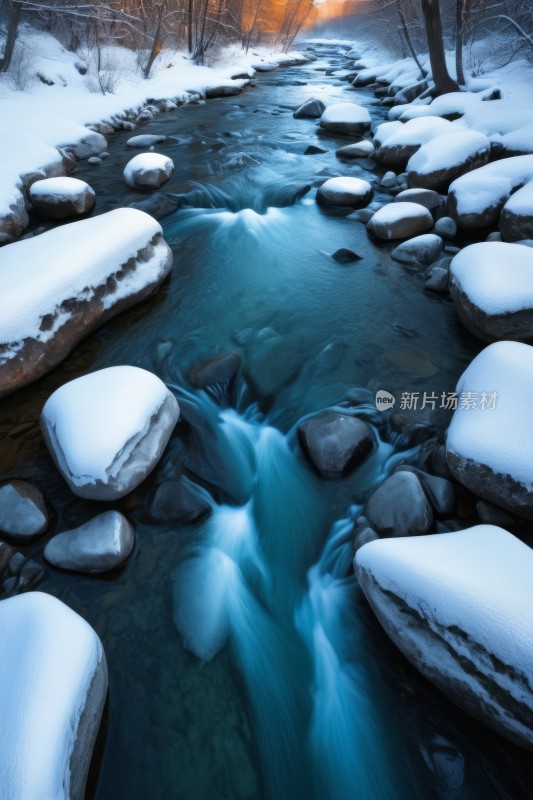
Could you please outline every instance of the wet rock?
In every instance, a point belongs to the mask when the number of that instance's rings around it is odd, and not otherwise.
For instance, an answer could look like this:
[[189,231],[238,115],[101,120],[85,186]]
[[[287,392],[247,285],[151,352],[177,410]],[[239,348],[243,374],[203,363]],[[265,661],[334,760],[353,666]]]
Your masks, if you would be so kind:
[[380,538],[378,534],[367,524],[363,524],[357,526],[354,532],[353,541],[353,553],[356,554],[359,549],[369,542],[374,541]]
[[21,541],[30,539],[44,532],[49,523],[49,518],[44,499],[40,491],[29,483],[19,480],[13,480],[0,486],[0,532]]
[[358,208],[364,207],[372,200],[373,194],[372,186],[368,182],[358,178],[348,177],[336,177],[328,179],[325,183],[320,186],[317,192],[317,202],[326,206],[336,206]]
[[211,513],[211,506],[203,495],[194,484],[186,479],[182,478],[178,480],[166,481],[157,488],[153,501],[150,506],[150,516],[157,521],[170,523],[175,522],[191,523],[203,519]]
[[360,222],[366,225],[370,221],[374,215],[375,211],[366,207],[365,209],[361,209],[348,215],[346,218],[355,221]]
[[440,257],[443,247],[443,242],[441,238],[434,234],[425,234],[410,239],[395,247],[390,256],[395,260],[403,264],[414,265],[418,264],[427,266]]
[[362,141],[344,146],[336,150],[336,155],[340,158],[348,159],[361,158],[368,158],[374,156],[374,147],[371,141],[363,140]]
[[441,789],[448,792],[455,792],[463,786],[464,778],[464,759],[458,748],[448,740],[441,736],[436,735],[427,745],[421,745],[420,748],[423,758],[429,770],[433,772]]
[[206,99],[212,99],[221,97],[234,96],[238,95],[242,93],[242,86],[238,84],[225,83],[217,86],[211,86],[206,88]]
[[361,260],[362,256],[349,249],[345,248],[341,248],[334,253],[332,257],[337,263],[344,264],[353,263],[354,261]]
[[128,147],[144,149],[162,142],[166,141],[167,136],[162,134],[141,134],[128,139],[126,143]]
[[453,513],[455,505],[455,494],[453,486],[450,481],[445,478],[431,475],[415,467],[408,465],[400,465],[394,473],[409,472],[417,476],[420,482],[428,500],[436,514],[440,516],[449,516]]
[[484,500],[479,500],[476,504],[476,511],[479,521],[485,524],[499,526],[507,528],[514,525],[516,523],[516,519],[502,509]]
[[447,292],[449,281],[449,271],[435,265],[431,270],[424,284],[424,288],[425,290],[437,293],[442,293]]
[[328,151],[324,149],[324,148],[313,145],[309,145],[304,152],[304,155],[307,155],[322,154]]
[[135,208],[148,214],[155,219],[159,219],[172,213],[180,206],[179,202],[172,196],[161,193],[154,193],[154,194],[140,201],[129,204],[129,208]]
[[46,402],[41,415],[41,426],[44,438],[54,462],[72,491],[79,497],[97,500],[114,500],[124,496],[141,483],[154,468],[161,457],[179,417],[179,408],[176,399],[159,378],[143,369],[126,366],[117,366],[97,371],[73,380],[57,389]]
[[53,219],[61,219],[85,214],[90,212],[95,204],[95,191],[84,181],[69,177],[56,177],[37,181],[32,184],[29,191],[30,199],[35,209],[44,216]]
[[128,162],[124,170],[124,178],[127,184],[133,188],[146,190],[157,189],[170,178],[174,170],[174,166],[173,161],[169,158],[160,154],[154,153],[143,153],[136,156]]
[[210,386],[218,384],[230,386],[233,382],[241,366],[242,360],[240,355],[234,351],[228,351],[206,361],[196,366],[189,371],[188,378],[190,383],[197,388],[204,389]]
[[10,690],[3,692],[1,710],[3,723],[0,733],[0,751],[2,755],[2,768],[0,772],[0,796],[4,798],[23,798],[27,800],[64,797],[79,800],[85,796],[86,779],[107,693],[107,665],[101,642],[92,628],[77,614],[56,598],[40,592],[29,592],[0,602],[0,673],[3,683]]
[[512,242],[516,242],[533,238],[533,181],[516,191],[507,201],[503,207],[500,221],[500,232],[504,241]]
[[[356,576],[372,608],[388,635],[417,669],[461,708],[503,736],[523,747],[533,749],[533,625],[530,610],[533,599],[533,551],[505,530],[493,526],[481,525],[466,530],[414,538],[374,541],[360,549],[355,558]],[[441,767],[448,781],[458,782],[462,773],[455,754],[452,769]]]
[[323,113],[321,118],[320,125],[322,128],[333,133],[337,133],[345,135],[358,135],[366,133],[371,128],[371,119],[367,109],[354,103],[335,103],[328,106]]
[[376,212],[368,223],[368,229],[377,239],[388,240],[404,239],[424,233],[433,227],[433,219],[430,212],[424,207],[416,203],[408,202],[388,204]]
[[293,115],[296,119],[304,118],[317,119],[321,117],[326,107],[324,103],[320,100],[314,99],[309,99],[296,110]]
[[102,161],[101,157],[96,156],[92,156],[87,159],[88,164],[95,165],[99,165]]
[[413,188],[409,189],[406,189],[394,197],[394,202],[410,202],[419,204],[431,211],[434,211],[438,209],[440,205],[440,196],[436,191],[429,189],[418,189]]
[[463,130],[457,130],[452,133],[447,133],[437,136],[425,144],[410,158],[407,167],[409,185],[414,188],[442,189],[446,190],[455,179],[468,172],[487,164],[490,154],[490,141],[485,135],[477,131]]
[[427,532],[433,523],[433,512],[417,475],[412,472],[403,471],[392,474],[372,495],[366,506],[365,513],[372,528],[382,536],[391,537],[403,537]]
[[434,229],[434,233],[440,236],[445,239],[453,239],[457,234],[457,226],[456,221],[449,217],[441,217],[435,224]]
[[390,189],[394,188],[398,186],[398,179],[396,174],[392,171],[386,172],[381,181],[381,186],[386,189]]
[[44,557],[52,565],[62,569],[92,574],[107,572],[121,565],[130,554],[134,545],[134,534],[132,526],[122,514],[116,511],[106,511],[78,527],[58,534],[48,542],[44,550]]
[[339,478],[345,476],[364,460],[374,447],[372,432],[368,425],[358,418],[334,412],[328,412],[318,415],[308,420],[298,427],[299,440],[303,450],[308,459],[321,475],[328,478]]

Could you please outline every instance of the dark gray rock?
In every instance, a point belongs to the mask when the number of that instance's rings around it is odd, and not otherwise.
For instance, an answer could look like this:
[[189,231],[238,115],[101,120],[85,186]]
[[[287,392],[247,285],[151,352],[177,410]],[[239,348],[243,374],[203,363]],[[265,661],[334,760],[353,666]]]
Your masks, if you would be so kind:
[[442,293],[446,292],[448,288],[449,276],[448,270],[438,267],[433,267],[430,272],[424,284],[424,289],[431,292]]
[[327,152],[327,150],[321,147],[314,145],[309,145],[304,152],[304,155],[309,155],[322,154],[326,152]]
[[191,481],[182,478],[178,480],[166,481],[158,486],[150,508],[150,514],[153,519],[162,522],[178,522],[191,523],[204,518],[211,513],[211,506]]
[[313,99],[309,99],[296,110],[293,115],[296,119],[304,118],[317,119],[321,117],[324,111],[326,106],[321,100]]
[[48,524],[49,518],[44,499],[40,491],[29,483],[19,480],[13,480],[0,486],[0,531],[18,540],[30,539],[44,532]]
[[191,384],[197,388],[204,389],[209,386],[217,384],[226,385],[231,385],[235,378],[241,366],[242,360],[240,355],[234,351],[227,351],[195,366],[188,372],[188,378]]
[[440,206],[440,196],[436,191],[429,189],[420,189],[412,188],[410,189],[406,189],[394,197],[394,202],[411,202],[419,204],[431,211],[437,210]]
[[434,233],[440,236],[445,239],[453,239],[457,234],[457,223],[450,217],[441,217],[435,224]]
[[499,526],[506,528],[515,524],[516,523],[516,519],[502,509],[495,506],[484,500],[479,500],[476,504],[476,512],[480,522],[487,524]]
[[223,85],[207,87],[206,92],[206,99],[212,99],[221,97],[234,96],[238,95],[242,93],[242,87],[238,84],[221,84]]
[[33,182],[29,190],[29,197],[35,209],[44,216],[50,219],[63,219],[78,216],[89,213],[95,206],[95,192],[88,184],[75,178],[67,177],[55,177]]
[[356,417],[346,415],[335,412],[325,412],[306,421],[299,426],[298,433],[300,444],[308,459],[321,475],[330,478],[339,478],[345,476],[364,460],[368,454],[372,451],[374,443],[371,430],[367,424]]
[[367,524],[363,524],[357,526],[354,532],[353,539],[353,553],[356,554],[359,549],[369,542],[374,541],[380,538],[378,534],[369,526]]
[[337,263],[344,264],[353,263],[354,261],[361,260],[363,257],[351,250],[346,248],[341,248],[333,253],[332,257]]
[[406,241],[394,248],[390,256],[395,260],[403,264],[412,265],[428,265],[434,262],[442,254],[443,242],[439,236],[430,233],[415,237]]
[[417,475],[409,471],[396,472],[388,478],[384,482],[371,497],[366,507],[365,513],[372,528],[383,536],[406,536],[425,533],[429,530],[433,523],[433,512]]
[[449,516],[453,513],[455,506],[455,492],[453,486],[450,481],[444,478],[431,475],[415,467],[408,465],[401,465],[397,469],[395,474],[401,472],[409,472],[415,474],[418,478],[433,509],[440,516]]
[[145,199],[131,204],[128,207],[135,208],[148,214],[154,218],[159,219],[172,213],[180,206],[179,202],[171,196],[160,193],[156,193]]
[[58,534],[48,542],[44,550],[44,556],[51,565],[64,569],[93,574],[106,572],[119,566],[130,554],[134,545],[134,534],[132,526],[122,514],[116,511],[105,511],[79,527]]

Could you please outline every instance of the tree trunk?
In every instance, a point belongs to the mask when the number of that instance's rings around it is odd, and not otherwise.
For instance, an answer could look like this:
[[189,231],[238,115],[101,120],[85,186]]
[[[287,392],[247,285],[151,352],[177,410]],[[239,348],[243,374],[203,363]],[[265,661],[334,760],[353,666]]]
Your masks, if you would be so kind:
[[9,9],[9,13],[7,33],[3,58],[0,59],[0,73],[6,72],[9,67],[13,54],[14,48],[16,41],[21,11],[21,7],[19,3],[14,1],[8,3]]
[[423,68],[415,50],[401,5],[399,2],[397,9],[400,20],[401,29],[406,43],[410,53],[421,73],[422,77],[426,77],[427,73]]
[[465,0],[456,0],[456,34],[455,53],[457,80],[460,85],[465,86],[465,81],[463,58],[464,21],[464,10]]
[[143,72],[144,78],[148,78],[153,64],[158,52],[160,32],[161,28],[164,7],[162,3],[160,10],[155,32],[153,37],[152,44],[148,60]]
[[188,0],[188,46],[189,54],[192,55],[193,51],[193,18],[194,4],[194,0]]
[[429,54],[436,94],[439,95],[459,90],[456,82],[450,77],[446,63],[443,39],[442,22],[440,10],[440,0],[421,0],[422,9],[423,13],[428,44]]

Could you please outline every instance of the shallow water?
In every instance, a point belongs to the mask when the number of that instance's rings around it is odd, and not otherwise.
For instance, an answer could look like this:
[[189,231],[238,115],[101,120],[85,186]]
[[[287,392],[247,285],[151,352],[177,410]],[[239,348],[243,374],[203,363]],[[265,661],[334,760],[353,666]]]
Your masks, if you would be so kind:
[[[184,208],[161,221],[175,253],[174,272],[157,297],[121,316],[84,341],[55,372],[0,405],[1,473],[34,479],[49,498],[56,515],[51,534],[80,523],[103,507],[71,496],[51,464],[38,433],[38,413],[53,388],[85,371],[128,362],[157,372],[176,392],[186,420],[196,422],[210,457],[209,469],[187,461],[187,426],[180,426],[155,473],[131,495],[116,505],[134,520],[138,545],[122,572],[97,579],[50,570],[41,587],[65,600],[94,626],[104,642],[110,670],[110,695],[88,793],[98,800],[141,798],[320,800],[405,800],[413,798],[526,798],[529,793],[528,756],[467,718],[411,669],[382,632],[356,586],[351,571],[350,533],[359,505],[402,457],[416,463],[418,449],[400,429],[388,425],[371,404],[374,390],[451,392],[465,365],[479,348],[458,324],[451,303],[423,293],[421,280],[390,259],[390,247],[371,244],[363,225],[317,207],[314,188],[302,195],[301,188],[340,173],[378,180],[364,165],[339,162],[333,151],[346,139],[321,135],[314,121],[292,119],[292,109],[312,95],[367,103],[377,123],[384,117],[373,96],[323,74],[337,60],[329,54],[327,60],[258,77],[257,85],[238,97],[214,100],[161,115],[142,130],[176,137],[156,149],[173,157],[177,169],[164,191],[192,196],[196,207]],[[335,406],[373,422],[378,446],[364,465],[343,481],[320,482],[299,453],[294,426],[309,413]],[[147,513],[155,485],[185,470],[208,494],[214,512],[206,522],[190,526],[155,525]],[[85,163],[77,173],[97,190],[99,213],[143,198],[122,182],[122,168],[137,151],[125,147],[130,134],[117,134],[109,143],[110,158],[95,169]],[[190,389],[184,377],[190,365],[229,347],[241,352],[244,368],[231,397],[216,399]],[[405,420],[427,424],[426,439],[443,431],[447,414],[425,410]],[[330,257],[342,246],[356,251],[363,259],[341,266]],[[325,154],[303,155],[309,143],[328,149]],[[42,542],[27,551],[41,562]],[[464,781],[456,786],[460,760],[464,759]]]

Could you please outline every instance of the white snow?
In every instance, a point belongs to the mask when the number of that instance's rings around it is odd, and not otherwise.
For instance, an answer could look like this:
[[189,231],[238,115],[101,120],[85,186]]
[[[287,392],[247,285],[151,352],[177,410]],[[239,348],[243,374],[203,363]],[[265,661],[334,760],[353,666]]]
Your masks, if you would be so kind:
[[319,188],[330,195],[351,195],[355,197],[365,197],[372,191],[372,187],[367,181],[353,177],[344,177],[342,176],[329,179]]
[[45,197],[54,196],[60,198],[73,198],[89,190],[94,194],[90,186],[84,181],[74,178],[64,176],[45,179],[37,181],[30,187],[30,197]]
[[407,172],[415,172],[421,175],[427,175],[440,170],[452,169],[463,164],[470,158],[476,155],[488,154],[490,150],[490,140],[484,135],[474,131],[457,131],[437,135],[419,149],[410,159],[407,165]]
[[376,134],[381,146],[389,147],[406,146],[421,146],[429,142],[437,136],[461,130],[461,126],[436,116],[431,116],[421,119],[414,119],[404,124],[397,122],[384,123],[377,128]]
[[47,429],[53,431],[55,452],[61,456],[62,466],[68,470],[71,480],[77,487],[98,481],[105,483],[111,478],[118,476],[139,442],[146,434],[154,417],[170,394],[164,383],[155,375],[140,368],[129,366],[116,366],[94,372],[71,381],[57,389],[46,402],[42,413]]
[[320,124],[324,127],[340,124],[354,125],[370,125],[371,121],[370,115],[367,109],[354,103],[333,103],[325,109],[322,115]]
[[131,159],[126,165],[123,172],[126,182],[133,187],[149,185],[157,187],[172,175],[174,168],[174,164],[171,158],[164,155],[153,152],[139,154]]
[[496,242],[483,242],[468,246],[455,256],[451,264],[450,272],[452,278],[460,290],[465,293],[469,300],[486,314],[494,315],[510,313],[533,307],[533,249],[519,244]]
[[40,592],[29,592],[0,602],[0,685],[2,689],[0,698],[0,797],[29,800],[63,800],[67,797],[70,778],[70,758],[75,744],[80,716],[84,708],[91,682],[101,660],[105,658],[100,640],[94,631],[82,618],[56,598]]
[[507,201],[504,207],[504,211],[508,211],[513,213],[513,215],[520,216],[531,217],[533,213],[533,179],[531,179],[529,183],[527,183],[521,188],[516,191]]
[[140,148],[144,148],[152,146],[161,142],[165,141],[167,137],[165,135],[149,134],[141,134],[129,138],[126,143],[128,147]]
[[495,134],[491,137],[491,141],[501,144],[506,152],[514,155],[525,154],[529,154],[533,153],[533,124],[528,124],[503,135]]
[[533,155],[511,157],[493,162],[470,172],[456,179],[450,186],[450,193],[454,194],[458,215],[480,213],[485,209],[498,204],[503,199],[508,197],[514,189],[533,180]]
[[496,409],[483,409],[479,401],[474,409],[457,407],[448,430],[446,446],[448,451],[486,466],[496,473],[509,476],[533,491],[533,427],[531,423],[530,400],[533,396],[533,347],[526,344],[510,341],[501,341],[488,346],[472,361],[460,378],[456,388],[459,394],[468,392],[477,393],[478,400],[482,393],[497,392]]
[[[96,217],[62,226],[37,236],[0,248],[0,343],[20,343],[27,338],[47,341],[62,322],[58,319],[50,330],[40,330],[43,317],[59,310],[62,302],[73,298],[90,299],[96,287],[100,286],[125,263],[147,245],[155,235],[162,232],[160,225],[150,216],[136,209],[122,208]],[[104,307],[110,307],[119,299],[141,289],[157,279],[167,263],[168,249],[165,244],[153,257],[118,283],[114,292],[109,292],[104,299]]]

